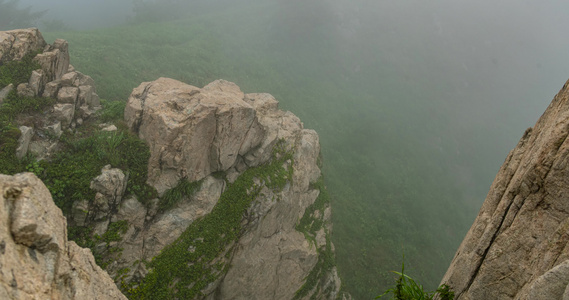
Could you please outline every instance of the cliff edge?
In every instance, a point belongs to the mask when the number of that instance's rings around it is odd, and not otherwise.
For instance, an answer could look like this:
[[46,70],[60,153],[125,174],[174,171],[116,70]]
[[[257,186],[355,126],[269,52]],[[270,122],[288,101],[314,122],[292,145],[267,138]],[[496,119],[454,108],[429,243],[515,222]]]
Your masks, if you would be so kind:
[[567,139],[569,132],[569,80],[556,96],[532,129],[527,129],[517,146],[510,152],[495,179],[476,219],[459,248],[442,282],[451,286],[456,293],[456,299],[462,300],[491,299],[569,299],[569,143]]
[[[51,296],[56,299],[120,299],[117,288],[131,299],[337,299],[341,284],[334,262],[334,248],[330,238],[332,228],[329,198],[322,179],[319,137],[314,130],[305,129],[300,119],[290,112],[280,110],[276,99],[268,93],[243,93],[236,84],[218,79],[201,89],[167,77],[144,83],[134,89],[127,102],[99,100],[93,79],[75,70],[69,63],[68,44],[63,39],[47,45],[37,28],[0,32],[0,172],[17,175],[0,177],[0,181],[11,183],[23,178],[41,187],[41,198],[29,206],[47,205],[60,214],[46,219],[59,222],[56,229],[40,224],[23,224],[24,230],[38,230],[39,242],[25,242],[18,254],[33,253],[30,259],[23,259],[17,267],[24,273],[38,259],[43,262],[43,254],[53,250],[59,260],[55,264],[63,271],[53,273],[53,260],[46,263],[51,275],[37,275],[38,284],[56,288],[64,296]],[[90,249],[94,255],[84,257],[71,254],[71,271],[67,272],[66,253],[74,249],[83,253],[90,252],[62,239],[67,231],[77,244]],[[4,272],[0,278],[11,288],[21,287],[19,273],[14,270],[13,275]],[[11,203],[26,203],[6,195],[6,213],[11,216]],[[87,282],[72,282],[74,271]],[[101,292],[98,286],[108,286],[112,280],[117,284]],[[25,217],[42,220],[41,216],[25,212]],[[73,265],[73,259],[80,258],[85,265]],[[59,238],[50,238],[52,229],[60,233]],[[54,295],[46,286],[41,293]],[[4,252],[4,244],[0,244],[0,260]],[[8,298],[19,298],[17,294],[6,294]],[[19,194],[8,187],[9,195]],[[1,270],[9,270],[11,265],[3,265]],[[13,69],[20,75],[11,77]],[[37,176],[20,171],[33,171]],[[13,233],[17,245],[19,238]]]

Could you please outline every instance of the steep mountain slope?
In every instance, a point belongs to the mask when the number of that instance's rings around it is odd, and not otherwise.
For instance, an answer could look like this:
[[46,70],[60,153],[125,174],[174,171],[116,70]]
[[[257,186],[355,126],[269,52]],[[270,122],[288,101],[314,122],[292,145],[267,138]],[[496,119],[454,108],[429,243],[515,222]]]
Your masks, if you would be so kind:
[[[0,32],[0,67],[3,72],[14,67],[26,76],[17,80],[2,73],[0,108],[4,114],[0,138],[3,172],[15,173],[30,169],[43,180],[67,218],[70,235],[81,245],[91,249],[98,264],[109,273],[123,292],[130,298],[163,299],[175,298],[192,299],[334,299],[339,295],[340,281],[334,263],[334,248],[329,238],[332,228],[329,200],[321,178],[319,138],[315,131],[306,129],[296,115],[278,109],[278,103],[270,94],[244,94],[236,84],[222,80],[215,81],[200,89],[175,80],[164,78],[142,84],[133,91],[124,110],[125,121],[109,118],[105,124],[100,121],[108,112],[107,107],[102,109],[91,78],[70,67],[66,41],[60,40],[48,46],[36,29]],[[122,106],[102,101],[115,108]],[[39,104],[25,106],[27,102]]]
[[556,96],[533,128],[527,129],[517,146],[510,152],[495,179],[477,218],[459,248],[442,282],[448,284],[456,291],[457,299],[567,299],[569,295],[569,237],[568,233],[569,219],[569,144],[566,139],[569,134],[569,80]]

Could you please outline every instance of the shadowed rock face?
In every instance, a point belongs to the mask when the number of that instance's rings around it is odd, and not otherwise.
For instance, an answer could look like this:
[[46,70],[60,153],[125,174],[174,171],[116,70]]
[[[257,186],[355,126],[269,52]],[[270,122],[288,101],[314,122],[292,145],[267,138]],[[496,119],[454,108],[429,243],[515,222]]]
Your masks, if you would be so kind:
[[0,299],[126,299],[114,284],[108,274],[96,265],[90,250],[81,248],[71,241],[67,241],[66,220],[60,209],[56,207],[47,188],[33,173],[24,173],[12,176],[0,175],[0,235]]
[[534,127],[527,130],[518,144],[509,154],[497,175],[477,218],[459,248],[442,282],[451,286],[459,299],[569,299],[569,267],[569,168],[569,143],[567,139],[569,132],[569,80],[556,96]]

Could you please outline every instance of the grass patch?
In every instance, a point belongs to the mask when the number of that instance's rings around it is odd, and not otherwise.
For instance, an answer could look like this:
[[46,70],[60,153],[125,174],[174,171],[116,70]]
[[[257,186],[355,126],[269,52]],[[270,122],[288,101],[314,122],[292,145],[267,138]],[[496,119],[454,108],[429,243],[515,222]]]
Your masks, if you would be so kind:
[[126,103],[125,101],[110,101],[103,99],[100,100],[103,109],[99,113],[99,121],[106,122],[122,120]]
[[405,265],[403,260],[401,272],[391,271],[399,276],[396,282],[396,286],[389,289],[381,295],[377,296],[375,299],[381,298],[392,293],[392,299],[399,300],[431,300],[438,296],[437,299],[444,300],[454,300],[454,293],[447,284],[440,285],[436,291],[430,292],[425,291],[422,285],[418,283],[413,279],[404,273],[405,269]]
[[37,54],[41,53],[41,51],[35,51],[27,54],[19,61],[14,60],[4,63],[0,64],[0,90],[11,83],[16,87],[22,83],[27,83],[33,70],[40,69],[42,68],[38,63],[33,60]]
[[[7,96],[0,105],[0,173],[5,174],[13,174],[26,171],[26,166],[34,159],[28,156],[21,160],[16,157],[16,150],[21,133],[17,125],[13,121],[21,114],[26,114],[39,112],[49,106],[54,104],[55,100],[50,98],[32,97],[23,97],[19,96],[14,88]],[[0,65],[0,90],[11,83],[16,87],[21,83],[28,82],[30,76],[33,70],[41,68],[33,59],[38,52],[28,53],[21,61],[11,61]]]
[[157,196],[156,190],[146,184],[147,172],[147,163],[151,153],[145,143],[136,136],[128,132],[120,131],[110,132],[96,131],[90,136],[76,139],[69,134],[63,136],[62,141],[65,150],[58,153],[49,161],[41,161],[41,166],[44,170],[39,176],[50,190],[56,204],[63,210],[66,215],[70,213],[73,202],[85,199],[94,199],[95,192],[89,188],[91,180],[100,174],[102,168],[108,164],[115,168],[119,168],[129,174],[126,194],[135,194],[138,200],[144,203]]
[[[292,165],[292,152],[282,152],[284,148],[279,145],[274,152],[273,159],[268,163],[255,168],[248,169],[233,183],[228,185],[211,213],[193,222],[181,235],[175,242],[165,248],[147,264],[150,271],[144,279],[124,293],[131,299],[193,299],[204,295],[200,292],[214,281],[228,269],[227,261],[222,258],[222,254],[231,250],[227,248],[242,235],[241,220],[252,202],[258,196],[263,185],[278,190],[283,188],[285,184],[291,180],[291,168],[283,168],[284,164]],[[260,185],[255,184],[255,179],[261,180]]]
[[175,205],[181,200],[185,198],[189,198],[193,193],[200,189],[202,181],[190,182],[185,178],[179,181],[177,186],[165,192],[165,194],[159,199],[158,206],[159,211],[163,212],[170,209]]

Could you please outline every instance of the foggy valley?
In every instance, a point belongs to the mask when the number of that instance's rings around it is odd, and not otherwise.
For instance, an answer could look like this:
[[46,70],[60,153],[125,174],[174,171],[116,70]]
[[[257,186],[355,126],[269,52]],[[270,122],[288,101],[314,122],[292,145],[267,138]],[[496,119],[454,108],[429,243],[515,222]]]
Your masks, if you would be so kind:
[[[320,136],[324,180],[331,199],[336,264],[345,290],[356,299],[372,299],[394,284],[393,270],[400,271],[404,253],[406,273],[430,290],[437,288],[456,251],[475,218],[502,163],[528,127],[532,127],[569,76],[569,41],[567,37],[569,2],[557,0],[539,2],[527,0],[482,1],[452,0],[423,1],[419,0],[265,0],[113,0],[16,0],[20,8],[31,7],[31,12],[47,11],[30,25],[39,27],[48,44],[59,38],[68,40],[71,62],[76,69],[93,77],[100,99],[125,102],[133,89],[141,83],[168,76],[199,88],[219,78],[234,82],[246,93],[266,92],[275,96],[281,109],[291,111],[301,119],[305,128],[314,129]],[[0,0],[0,7],[12,1]]]

